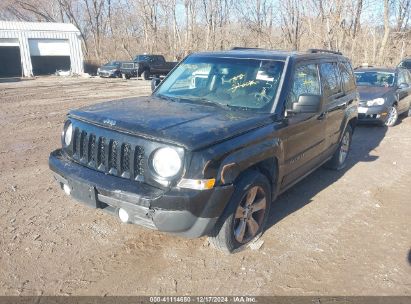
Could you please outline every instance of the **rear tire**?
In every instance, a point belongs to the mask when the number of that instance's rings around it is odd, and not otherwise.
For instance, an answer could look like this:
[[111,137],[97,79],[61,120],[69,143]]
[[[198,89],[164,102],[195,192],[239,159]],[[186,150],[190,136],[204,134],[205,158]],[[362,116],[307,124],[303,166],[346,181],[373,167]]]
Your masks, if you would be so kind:
[[352,129],[350,125],[347,125],[339,145],[333,156],[330,161],[326,163],[326,167],[333,170],[339,170],[343,169],[346,165],[351,146],[352,138]]
[[235,190],[226,208],[217,223],[212,234],[209,238],[210,242],[216,248],[222,251],[230,253],[237,251],[243,248],[249,243],[257,239],[261,236],[269,215],[271,203],[271,186],[267,178],[262,174],[256,171],[249,171],[238,179],[235,184]]

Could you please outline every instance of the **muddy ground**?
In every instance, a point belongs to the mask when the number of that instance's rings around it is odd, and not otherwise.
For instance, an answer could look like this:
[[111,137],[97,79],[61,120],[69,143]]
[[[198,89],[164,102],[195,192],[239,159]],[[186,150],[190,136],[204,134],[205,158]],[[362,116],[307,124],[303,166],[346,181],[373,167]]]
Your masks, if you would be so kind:
[[63,194],[53,179],[47,163],[49,152],[60,146],[60,133],[66,112],[71,109],[109,99],[149,94],[149,83],[141,80],[103,79],[69,79],[52,77],[25,81],[0,83],[0,295],[236,295],[240,294],[259,295],[411,295],[411,118],[405,118],[396,126],[388,130],[380,127],[358,127],[353,139],[353,149],[346,171],[337,172],[320,169],[280,197],[273,206],[270,224],[262,238],[264,243],[260,249],[244,251],[234,255],[223,254],[210,247],[206,238],[188,240],[130,225],[121,224],[116,217],[82,206]]

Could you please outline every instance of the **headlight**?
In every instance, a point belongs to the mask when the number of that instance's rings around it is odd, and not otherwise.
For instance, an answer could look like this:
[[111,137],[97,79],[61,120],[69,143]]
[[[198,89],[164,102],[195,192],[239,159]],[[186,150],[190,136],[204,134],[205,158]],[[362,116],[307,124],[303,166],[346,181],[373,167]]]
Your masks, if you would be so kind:
[[171,148],[162,148],[157,150],[152,158],[152,164],[155,171],[158,175],[164,178],[169,178],[174,176],[180,171],[182,164],[181,159],[177,151]]
[[378,98],[376,99],[375,99],[367,101],[367,106],[372,106],[383,105],[385,101],[385,99],[383,98]]
[[64,144],[67,146],[69,146],[72,140],[72,132],[73,134],[72,123],[70,122],[68,122],[65,127],[64,136]]

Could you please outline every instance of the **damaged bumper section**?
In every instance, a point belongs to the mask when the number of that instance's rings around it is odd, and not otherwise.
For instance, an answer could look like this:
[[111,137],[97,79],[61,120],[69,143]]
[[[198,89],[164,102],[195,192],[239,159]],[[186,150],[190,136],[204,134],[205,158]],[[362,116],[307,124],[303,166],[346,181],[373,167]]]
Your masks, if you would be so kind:
[[199,237],[210,233],[224,209],[233,192],[233,185],[217,187],[210,190],[194,190],[175,188],[164,190],[142,183],[111,176],[88,168],[74,162],[64,156],[61,149],[51,152],[49,159],[49,167],[53,171],[56,180],[64,191],[78,201],[92,208],[98,208],[117,216],[122,214],[126,215],[126,222],[136,224],[150,228],[191,238]]

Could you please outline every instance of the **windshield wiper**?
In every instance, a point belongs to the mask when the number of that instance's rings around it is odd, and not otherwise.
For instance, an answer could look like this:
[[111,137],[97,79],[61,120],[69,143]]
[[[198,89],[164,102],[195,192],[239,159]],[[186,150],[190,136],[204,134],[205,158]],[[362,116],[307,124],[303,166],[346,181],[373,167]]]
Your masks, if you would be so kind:
[[209,105],[225,109],[229,109],[233,107],[227,104],[223,104],[216,102],[214,102],[206,98],[192,97],[194,98],[186,97],[184,98],[180,99],[189,103],[194,103],[198,102],[207,105]]
[[173,102],[179,102],[180,100],[180,98],[174,97],[169,96],[161,94],[156,94],[155,96],[161,99],[162,99]]

